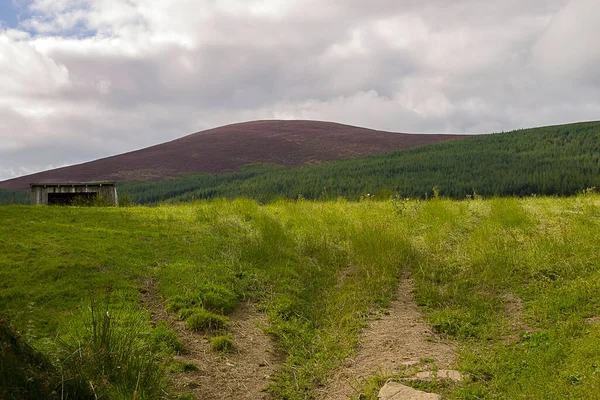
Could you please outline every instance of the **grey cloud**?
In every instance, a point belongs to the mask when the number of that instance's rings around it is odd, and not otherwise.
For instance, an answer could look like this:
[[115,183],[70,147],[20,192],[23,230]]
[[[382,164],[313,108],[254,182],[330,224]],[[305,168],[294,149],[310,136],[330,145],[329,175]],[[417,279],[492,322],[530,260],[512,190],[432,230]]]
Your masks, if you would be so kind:
[[552,80],[561,80],[586,86],[591,84],[600,89],[600,49],[596,44],[597,39],[600,35],[600,3],[595,0],[574,0],[569,3],[555,15],[548,27],[538,39],[533,49],[534,62],[537,67]]
[[[136,0],[118,16],[74,0],[62,22],[44,14],[44,23],[67,26],[76,4],[77,22],[86,24],[86,32],[99,31],[97,37],[81,39],[34,35],[30,40],[39,53],[30,56],[44,62],[55,75],[38,78],[51,83],[64,66],[68,72],[68,85],[62,81],[41,94],[0,97],[0,116],[7,115],[0,127],[0,175],[34,165],[35,154],[52,153],[71,163],[139,148],[217,125],[259,118],[306,118],[330,120],[392,131],[478,133],[596,118],[600,110],[600,52],[592,44],[600,34],[597,0],[504,1],[480,0],[447,1],[375,0],[289,1],[280,15],[259,15],[216,8],[215,3],[171,2],[172,15],[129,14],[146,0]],[[52,109],[49,115],[31,118],[10,106],[20,102],[34,110]],[[19,146],[19,151],[1,147],[8,137]],[[11,136],[16,131],[28,131],[27,140]],[[26,87],[26,70],[14,79]],[[45,158],[36,165],[52,164],[52,159]],[[148,2],[147,7],[160,6],[162,2]],[[38,11],[52,3],[43,0]],[[201,17],[200,9],[207,11],[207,17]]]

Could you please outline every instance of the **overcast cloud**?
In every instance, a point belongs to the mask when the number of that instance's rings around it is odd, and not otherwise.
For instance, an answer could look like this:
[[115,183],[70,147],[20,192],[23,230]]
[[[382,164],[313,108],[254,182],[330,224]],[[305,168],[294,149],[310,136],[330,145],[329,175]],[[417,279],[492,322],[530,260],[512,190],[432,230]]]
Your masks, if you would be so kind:
[[6,3],[0,9],[0,111],[0,180],[44,169],[90,160],[152,145],[215,126],[247,120],[278,118],[327,120],[385,130],[405,132],[485,133],[532,126],[600,119],[600,0],[369,0],[0,0]]

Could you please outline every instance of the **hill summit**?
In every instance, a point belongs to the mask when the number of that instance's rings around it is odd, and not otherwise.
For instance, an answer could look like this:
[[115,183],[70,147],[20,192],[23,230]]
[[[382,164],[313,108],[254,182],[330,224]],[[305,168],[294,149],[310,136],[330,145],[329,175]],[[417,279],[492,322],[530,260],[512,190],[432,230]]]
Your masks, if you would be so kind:
[[234,171],[245,165],[257,163],[272,164],[287,167],[296,167],[343,159],[353,158],[410,148],[460,138],[467,135],[419,134],[393,133],[328,122],[297,120],[265,120],[232,124],[191,134],[175,140],[143,149],[80,164],[33,174],[0,182],[0,189],[27,190],[30,183],[73,182],[100,180],[129,181],[156,181],[189,173],[218,173]]

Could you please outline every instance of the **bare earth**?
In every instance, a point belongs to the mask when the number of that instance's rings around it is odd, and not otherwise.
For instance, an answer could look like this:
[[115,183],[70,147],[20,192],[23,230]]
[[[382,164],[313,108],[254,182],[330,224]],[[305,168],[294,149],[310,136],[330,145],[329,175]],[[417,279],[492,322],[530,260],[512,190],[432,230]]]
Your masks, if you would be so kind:
[[247,303],[242,305],[230,315],[230,324],[229,331],[233,339],[236,349],[232,354],[221,354],[211,351],[208,339],[203,335],[186,329],[184,322],[178,320],[167,312],[165,306],[157,294],[154,282],[150,280],[142,291],[142,304],[151,314],[152,322],[157,323],[161,320],[165,320],[184,344],[184,352],[174,357],[175,361],[193,363],[199,370],[179,373],[169,373],[169,377],[174,387],[180,392],[191,392],[196,399],[210,400],[215,399],[269,399],[268,395],[261,390],[270,382],[270,377],[283,360],[277,352],[273,342],[261,329],[267,322],[264,314],[257,312],[251,304]]
[[[236,346],[235,353],[223,355],[211,351],[208,340],[203,335],[187,330],[184,323],[167,312],[164,304],[157,294],[155,281],[149,280],[142,291],[142,305],[150,311],[153,323],[165,320],[177,334],[185,347],[184,352],[173,358],[177,361],[194,364],[199,370],[190,372],[170,373],[170,380],[178,392],[192,392],[196,399],[270,399],[263,390],[269,382],[271,376],[284,359],[277,352],[273,342],[261,329],[267,324],[265,315],[256,311],[252,304],[245,303],[230,315],[231,325],[229,329]],[[366,379],[376,374],[389,375],[400,374],[425,359],[429,365],[442,369],[450,367],[455,361],[456,347],[452,342],[436,335],[424,320],[412,296],[413,282],[408,276],[400,280],[396,299],[392,303],[386,314],[373,320],[362,334],[357,353],[347,361],[318,393],[318,399],[340,400],[358,396]]]
[[413,282],[408,276],[401,279],[398,289],[397,299],[393,301],[389,310],[389,315],[385,315],[371,322],[364,331],[360,340],[357,354],[347,361],[342,367],[330,380],[319,397],[328,400],[340,400],[359,395],[365,379],[376,374],[390,375],[402,373],[409,365],[418,363],[422,359],[430,359],[439,368],[446,368],[452,365],[455,359],[456,347],[453,343],[436,335],[424,320],[412,296]]

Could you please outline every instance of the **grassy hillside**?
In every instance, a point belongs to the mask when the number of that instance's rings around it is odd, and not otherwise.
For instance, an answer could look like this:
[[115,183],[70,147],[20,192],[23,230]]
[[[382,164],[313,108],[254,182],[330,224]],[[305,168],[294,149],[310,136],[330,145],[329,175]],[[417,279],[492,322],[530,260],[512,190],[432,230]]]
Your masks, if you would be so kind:
[[151,203],[169,199],[182,200],[223,197],[249,197],[263,202],[279,198],[296,198],[300,195],[309,199],[342,196],[347,199],[357,199],[366,194],[383,194],[398,193],[405,197],[424,197],[431,194],[435,185],[441,195],[460,199],[475,192],[487,196],[501,196],[505,195],[528,196],[532,194],[557,195],[571,195],[588,187],[600,186],[600,123],[594,122],[522,130],[474,137],[364,158],[339,161],[308,167],[288,169],[261,168],[257,166],[238,173],[211,175],[192,175],[182,178],[153,183],[128,182],[120,185],[120,190],[131,194],[133,200],[140,203]]
[[[140,300],[144,281],[152,278],[171,312],[185,320],[193,330],[203,318],[227,326],[227,315],[241,302],[251,298],[267,313],[271,332],[287,359],[268,388],[275,398],[290,399],[314,398],[314,391],[354,348],[360,328],[371,310],[386,306],[393,296],[400,274],[411,273],[416,283],[415,297],[435,329],[461,342],[460,369],[474,378],[456,386],[432,386],[452,398],[526,398],[537,399],[600,398],[597,389],[600,384],[600,251],[600,197],[590,193],[571,198],[544,198],[473,200],[386,201],[336,202],[279,201],[263,206],[249,200],[198,202],[175,206],[119,208],[84,208],[7,206],[0,208],[0,316],[57,363],[56,370],[71,371],[63,350],[65,342],[84,366],[87,359],[75,350],[92,348],[90,335],[80,333],[89,314],[90,295],[98,299],[110,293],[110,310],[103,319],[119,326],[119,321],[137,321],[135,333],[128,335],[138,349],[153,350],[152,343],[162,343],[158,352],[141,360],[168,359],[168,336],[151,327]],[[149,365],[129,371],[132,378],[113,384],[117,377],[86,378],[98,390],[115,398],[131,398],[135,389],[139,398],[153,398],[135,383],[150,370]]]
[[[250,201],[219,202],[185,206],[152,208],[28,208],[9,206],[0,208],[0,236],[7,239],[0,241],[0,315],[50,352],[57,351],[43,339],[59,335],[70,337],[81,314],[77,309],[85,310],[91,292],[99,296],[109,287],[114,307],[126,318],[139,314],[139,290],[143,281],[152,276],[158,283],[158,290],[173,312],[179,314],[193,326],[206,308],[215,315],[227,315],[243,300],[250,298],[260,303],[268,312],[272,331],[287,355],[288,362],[274,379],[272,390],[279,398],[301,398],[301,393],[311,389],[341,359],[350,351],[363,317],[374,302],[384,302],[391,297],[399,269],[410,252],[403,253],[404,245],[395,239],[403,236],[391,222],[397,217],[392,213],[383,213],[367,204],[348,207],[345,203],[327,204],[283,203],[264,208]],[[337,285],[340,276],[346,269],[350,275],[342,285]],[[381,226],[387,226],[389,234],[373,235]],[[348,211],[356,218],[338,218]],[[148,326],[143,334],[152,334]]]

